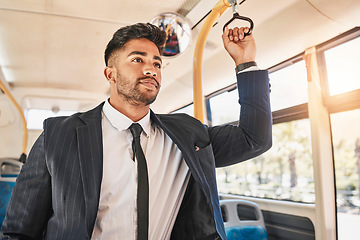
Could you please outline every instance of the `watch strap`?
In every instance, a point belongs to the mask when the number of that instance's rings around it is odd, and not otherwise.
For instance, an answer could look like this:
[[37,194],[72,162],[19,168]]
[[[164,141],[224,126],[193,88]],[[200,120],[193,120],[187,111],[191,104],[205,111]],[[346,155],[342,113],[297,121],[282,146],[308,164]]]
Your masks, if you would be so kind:
[[257,63],[254,61],[249,61],[251,62],[247,62],[237,65],[235,69],[236,73],[240,73],[239,72],[244,70],[248,68],[253,66],[257,66]]

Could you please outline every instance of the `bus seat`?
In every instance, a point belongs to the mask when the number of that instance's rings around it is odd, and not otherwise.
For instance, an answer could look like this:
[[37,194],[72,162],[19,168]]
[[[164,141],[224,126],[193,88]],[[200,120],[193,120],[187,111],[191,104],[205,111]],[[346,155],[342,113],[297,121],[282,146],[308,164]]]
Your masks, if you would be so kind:
[[[220,200],[220,204],[223,216],[225,228],[226,233],[228,240],[237,240],[239,239],[244,240],[268,240],[268,236],[266,230],[263,215],[260,208],[256,203],[245,200],[235,199],[228,199],[224,200]],[[249,211],[251,218],[247,217],[242,220],[238,213],[238,208],[243,209],[247,212]]]
[[19,161],[6,158],[0,158],[0,172],[1,170],[0,179],[0,228],[5,217],[7,207],[10,200],[12,190],[15,184],[17,176],[19,175],[23,163]]

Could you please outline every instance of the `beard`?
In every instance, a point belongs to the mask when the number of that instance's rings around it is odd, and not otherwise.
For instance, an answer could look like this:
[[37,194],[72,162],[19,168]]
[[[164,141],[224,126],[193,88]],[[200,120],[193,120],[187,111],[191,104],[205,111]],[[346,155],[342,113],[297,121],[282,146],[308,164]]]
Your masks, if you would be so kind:
[[135,81],[137,82],[129,81],[128,78],[121,76],[118,72],[117,77],[116,86],[116,90],[118,95],[123,97],[126,101],[133,105],[145,105],[145,106],[149,105],[154,102],[156,98],[160,88],[160,84],[154,79],[157,83],[158,84],[156,93],[153,91],[146,89],[145,88],[142,92],[139,85],[140,85],[140,80],[149,78],[150,77],[139,78]]

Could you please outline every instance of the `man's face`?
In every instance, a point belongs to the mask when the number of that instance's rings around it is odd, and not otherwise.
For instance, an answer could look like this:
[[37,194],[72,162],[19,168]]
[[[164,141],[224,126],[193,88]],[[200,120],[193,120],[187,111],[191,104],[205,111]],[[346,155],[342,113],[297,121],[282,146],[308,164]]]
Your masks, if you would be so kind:
[[162,63],[158,49],[154,43],[144,38],[136,39],[131,40],[124,45],[122,49],[115,52],[112,63],[116,70],[115,79],[115,85],[118,96],[133,105],[148,105],[155,101],[161,85],[161,65]]

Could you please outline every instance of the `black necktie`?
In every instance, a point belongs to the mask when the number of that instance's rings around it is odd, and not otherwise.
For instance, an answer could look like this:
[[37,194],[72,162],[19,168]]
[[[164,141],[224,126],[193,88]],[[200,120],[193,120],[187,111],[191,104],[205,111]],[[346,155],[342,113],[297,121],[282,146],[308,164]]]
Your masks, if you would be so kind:
[[140,143],[140,135],[143,130],[140,124],[134,122],[129,128],[133,136],[133,141],[132,146],[135,157],[136,156],[138,168],[138,179],[137,202],[137,216],[138,220],[137,233],[137,240],[148,240],[149,203],[149,191],[148,174],[146,160],[142,149]]

